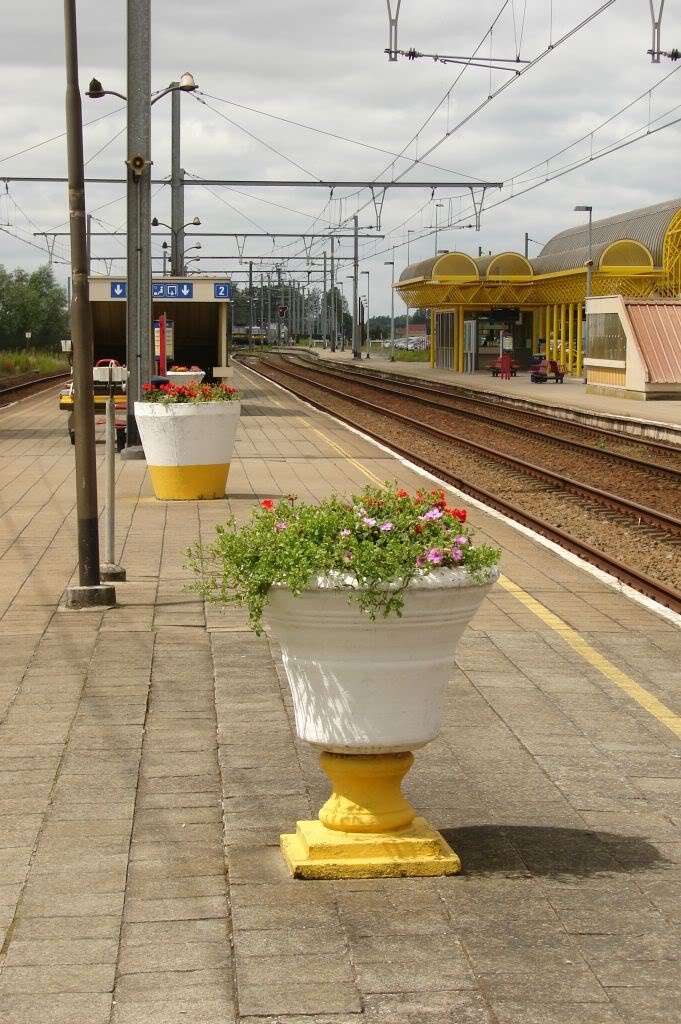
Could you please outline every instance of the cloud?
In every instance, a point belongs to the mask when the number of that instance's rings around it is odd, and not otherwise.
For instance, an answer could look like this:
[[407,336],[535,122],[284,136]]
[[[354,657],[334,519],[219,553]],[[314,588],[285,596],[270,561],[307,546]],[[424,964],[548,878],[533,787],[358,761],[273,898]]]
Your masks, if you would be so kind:
[[[411,158],[422,154],[508,77],[427,60],[389,62],[383,52],[389,36],[384,4],[356,0],[337,5],[301,0],[287,8],[268,0],[232,7],[216,0],[153,2],[152,83],[157,90],[190,69],[203,92],[399,154],[458,77],[452,96],[406,150]],[[462,175],[505,181],[591,131],[631,99],[656,85],[675,67],[668,61],[653,66],[646,54],[651,35],[648,8],[638,0],[617,0],[610,9],[512,84],[426,159],[450,172],[419,164],[407,175],[413,180],[453,180]],[[481,232],[440,228],[437,247],[468,251],[522,249],[525,231],[540,242],[576,222],[575,204],[592,204],[595,218],[678,195],[679,133],[678,125],[483,213]],[[304,179],[306,174],[285,157],[324,179],[369,179],[409,165],[390,156],[205,97],[219,114],[186,95],[182,100],[182,162],[188,172],[206,177]],[[2,59],[5,80],[0,159],[64,130],[63,30],[60,5],[43,2],[9,7],[3,18]],[[202,187],[186,187],[186,219],[199,215],[206,231],[248,231],[250,218],[268,231],[301,231],[355,213],[359,199],[317,189],[242,189],[253,198],[214,188],[233,209]],[[406,263],[406,231],[411,228],[410,259],[432,254],[435,208],[428,191],[391,191],[385,201],[381,226],[385,240],[362,243],[363,267],[371,272],[372,313],[390,311],[388,260],[395,248],[396,272]],[[500,8],[502,0],[483,0],[463,8],[446,0],[402,0],[398,45],[428,52],[471,54]],[[547,0],[513,0],[493,31],[492,53],[533,57],[597,6],[597,0],[555,4],[552,27]],[[109,88],[126,91],[125,3],[98,5],[80,1],[78,15],[82,89],[94,74]],[[33,230],[65,229],[68,216],[66,186],[9,183],[9,197],[0,198],[0,223],[33,242]],[[84,128],[86,160],[106,146],[87,168],[96,176],[122,176],[126,153],[125,134],[105,145],[126,123],[124,111]],[[594,136],[594,148],[621,138],[676,105],[681,72],[617,120]],[[63,138],[0,164],[0,174],[60,176],[67,171]],[[124,185],[88,186],[88,208],[98,220],[95,230],[110,230],[125,223]],[[163,99],[152,108],[154,176],[169,175],[170,99]],[[0,263],[33,268],[46,256],[0,231]],[[216,257],[237,252],[233,239],[201,238],[203,265],[224,266]],[[663,47],[680,45],[681,15],[670,9],[662,21]],[[437,216],[459,216],[469,203],[453,189],[444,189],[435,198],[446,203]],[[97,101],[83,100],[84,120],[93,120],[121,104],[110,97]],[[96,237],[92,248],[96,257],[123,253],[120,239]],[[153,210],[160,220],[169,220],[169,189],[160,188]],[[359,196],[362,225],[375,223],[375,212],[367,192]],[[588,151],[589,141],[549,163],[549,171]],[[247,241],[248,256],[272,252],[269,239]],[[277,247],[278,254],[304,253],[302,242],[288,240]],[[68,239],[62,238],[54,253],[68,256]],[[283,156],[253,140],[243,129],[262,139]],[[345,255],[352,250],[346,241],[337,248]]]

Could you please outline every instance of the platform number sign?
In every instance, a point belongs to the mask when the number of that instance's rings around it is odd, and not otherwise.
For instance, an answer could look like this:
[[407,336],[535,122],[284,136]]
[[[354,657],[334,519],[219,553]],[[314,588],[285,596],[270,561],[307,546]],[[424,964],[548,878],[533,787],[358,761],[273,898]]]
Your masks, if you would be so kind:
[[214,286],[214,299],[222,299],[229,300],[231,297],[231,283],[216,283]]
[[278,308],[278,312],[279,318],[283,319],[286,315],[289,308],[285,305],[280,305]]

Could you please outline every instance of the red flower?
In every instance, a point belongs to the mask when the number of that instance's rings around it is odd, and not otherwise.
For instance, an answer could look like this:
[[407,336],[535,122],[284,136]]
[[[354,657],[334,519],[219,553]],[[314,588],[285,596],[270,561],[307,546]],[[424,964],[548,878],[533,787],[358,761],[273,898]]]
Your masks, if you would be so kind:
[[274,507],[274,501],[271,499],[265,499],[260,502],[261,507],[267,510],[272,510]]
[[143,385],[143,389],[145,392],[149,392],[155,389],[152,387],[154,386],[149,383],[144,383]]
[[415,524],[414,527],[415,532],[420,533],[424,532],[423,531],[423,525],[421,524]]
[[465,509],[460,509],[453,508],[445,510],[449,515],[463,523],[465,522],[467,517],[467,513]]
[[408,492],[405,490],[401,489],[396,492],[396,497],[400,498],[407,497],[408,497]]

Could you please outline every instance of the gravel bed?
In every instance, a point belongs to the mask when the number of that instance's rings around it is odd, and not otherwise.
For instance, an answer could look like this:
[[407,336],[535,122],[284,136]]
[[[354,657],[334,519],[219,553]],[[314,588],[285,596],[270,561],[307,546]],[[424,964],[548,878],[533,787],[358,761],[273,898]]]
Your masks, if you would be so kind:
[[[474,397],[468,400],[444,388],[436,388],[432,395],[424,395],[423,398],[443,399],[462,415],[471,412],[494,418],[501,424],[506,424],[510,427],[525,427],[542,432],[555,440],[577,441],[589,445],[599,452],[628,455],[647,460],[652,465],[657,463],[664,468],[672,468],[681,472],[681,449],[670,444],[668,451],[663,448],[657,448],[634,436],[612,437],[599,431],[597,439],[592,431],[575,422],[560,420],[547,414],[539,420],[533,415]],[[404,394],[408,395],[408,385],[402,381],[382,379],[383,383],[405,389]],[[302,362],[302,366],[308,368],[309,364]]]
[[[681,478],[678,482],[656,473],[653,465],[649,468],[617,462],[608,458],[608,453],[598,448],[576,451],[558,446],[550,439],[530,437],[491,422],[487,423],[466,416],[465,412],[436,409],[426,405],[417,397],[394,397],[374,390],[369,383],[365,384],[343,377],[343,386],[347,394],[366,399],[388,410],[418,417],[423,423],[489,447],[560,475],[601,489],[677,517],[681,517]],[[314,380],[315,371],[305,367],[296,367],[310,379]]]
[[336,398],[317,390],[312,383],[295,382],[269,365],[260,365],[261,372],[303,397],[311,398],[330,412],[345,416],[357,426],[377,433],[421,459],[439,466],[462,479],[476,485],[563,530],[575,538],[664,584],[681,592],[681,544],[665,539],[659,530],[635,523],[595,505],[587,505],[575,496],[555,491],[540,481],[521,476],[509,467],[450,443],[426,437],[416,429],[397,423],[389,417],[363,409],[352,402],[352,398]]

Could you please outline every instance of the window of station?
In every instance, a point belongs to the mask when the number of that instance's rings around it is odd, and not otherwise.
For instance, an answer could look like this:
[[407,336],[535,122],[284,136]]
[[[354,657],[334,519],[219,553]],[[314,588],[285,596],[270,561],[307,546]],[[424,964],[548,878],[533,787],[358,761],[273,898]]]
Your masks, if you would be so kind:
[[625,362],[626,356],[626,337],[619,316],[615,311],[610,313],[591,313],[587,315],[588,333],[588,353],[590,358]]

